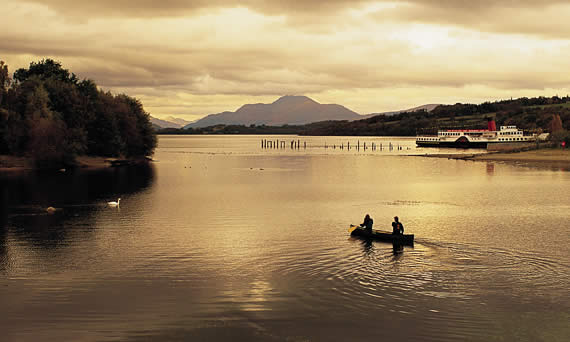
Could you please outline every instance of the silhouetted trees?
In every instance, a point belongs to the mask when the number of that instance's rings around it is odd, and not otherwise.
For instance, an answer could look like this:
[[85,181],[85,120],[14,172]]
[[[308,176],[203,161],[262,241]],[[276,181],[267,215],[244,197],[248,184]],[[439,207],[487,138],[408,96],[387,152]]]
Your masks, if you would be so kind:
[[28,69],[20,68],[14,74],[13,79],[9,78],[8,69],[4,62],[0,62],[0,154],[25,155],[31,157],[40,165],[72,163],[76,155],[88,155],[135,158],[152,155],[156,144],[156,137],[152,129],[149,113],[145,112],[140,101],[124,94],[116,95],[99,90],[92,80],[79,80],[76,75],[63,68],[60,63],[49,59],[32,62]]

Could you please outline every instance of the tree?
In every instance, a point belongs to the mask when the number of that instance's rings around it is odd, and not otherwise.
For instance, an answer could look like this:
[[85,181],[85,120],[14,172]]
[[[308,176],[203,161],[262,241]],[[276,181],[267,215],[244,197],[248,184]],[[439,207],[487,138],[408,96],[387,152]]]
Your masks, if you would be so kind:
[[78,80],[75,74],[69,72],[69,70],[63,68],[60,62],[57,62],[51,59],[44,59],[37,63],[31,62],[28,69],[20,68],[14,74],[14,80],[18,82],[22,82],[33,76],[37,76],[42,79],[49,79],[51,78],[63,82],[77,84]]
[[0,60],[0,106],[2,105],[2,101],[7,90],[10,84],[10,79],[8,71],[8,67],[5,63],[5,62]]
[[557,114],[553,114],[552,117],[552,119],[549,126],[551,133],[554,133],[558,131],[563,130],[562,122],[560,116]]
[[30,141],[29,141],[27,154],[33,159],[37,166],[42,167],[58,167],[72,162],[72,156],[66,151],[65,130],[65,125],[61,120],[53,119],[43,117],[29,122]]
[[81,81],[60,63],[50,59],[45,59],[38,62],[31,62],[29,68],[18,69],[14,74],[14,80],[8,92],[9,101],[0,102],[0,142],[1,153],[26,154],[32,157],[41,165],[66,163],[79,154],[103,156],[114,156],[137,157],[151,155],[156,145],[156,137],[150,122],[150,115],[145,112],[140,101],[125,95],[114,96],[110,93],[100,91],[92,80],[85,79]]

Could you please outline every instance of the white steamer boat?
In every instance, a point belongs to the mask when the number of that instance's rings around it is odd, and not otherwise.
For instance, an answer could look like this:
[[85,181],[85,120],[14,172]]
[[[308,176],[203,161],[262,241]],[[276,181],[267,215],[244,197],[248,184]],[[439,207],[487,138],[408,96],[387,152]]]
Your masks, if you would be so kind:
[[537,137],[536,134],[526,134],[515,126],[500,126],[499,130],[496,129],[496,125],[494,120],[489,120],[487,129],[454,129],[438,130],[437,135],[430,135],[428,134],[416,136],[416,145],[422,147],[445,147],[468,148],[487,148],[488,144],[517,143],[527,143],[536,141]]

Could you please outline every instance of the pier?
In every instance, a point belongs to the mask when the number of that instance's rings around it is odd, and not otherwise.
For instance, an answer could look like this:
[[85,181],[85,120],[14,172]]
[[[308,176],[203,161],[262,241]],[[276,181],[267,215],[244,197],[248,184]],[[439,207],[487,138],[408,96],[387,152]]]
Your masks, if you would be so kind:
[[260,145],[263,150],[284,149],[297,150],[311,148],[337,149],[350,151],[352,149],[359,152],[362,148],[363,151],[395,151],[410,150],[410,146],[403,146],[398,143],[386,142],[382,143],[361,141],[358,139],[356,143],[348,141],[344,142],[330,144],[325,141],[323,145],[314,145],[312,146],[308,145],[306,141],[301,141],[300,139],[292,140],[266,139],[261,139]]

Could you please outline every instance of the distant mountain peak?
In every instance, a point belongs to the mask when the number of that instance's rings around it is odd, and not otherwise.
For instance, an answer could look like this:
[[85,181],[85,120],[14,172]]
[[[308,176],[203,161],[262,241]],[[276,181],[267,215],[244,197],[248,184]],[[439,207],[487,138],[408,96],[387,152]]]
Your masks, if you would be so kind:
[[259,103],[255,104],[246,104],[242,106],[235,112],[226,112],[215,114],[211,114],[203,118],[192,124],[185,126],[185,128],[194,127],[203,127],[212,126],[218,124],[228,124],[247,125],[254,124],[258,125],[262,124],[276,126],[287,124],[295,125],[304,124],[312,122],[332,120],[356,120],[362,116],[340,105],[321,104],[306,96],[300,96],[288,95],[281,97],[272,103],[268,104]]
[[277,104],[284,105],[282,104],[291,105],[300,104],[309,102],[312,103],[318,104],[319,103],[310,98],[306,96],[298,95],[286,95],[281,97],[272,103],[273,104]]

